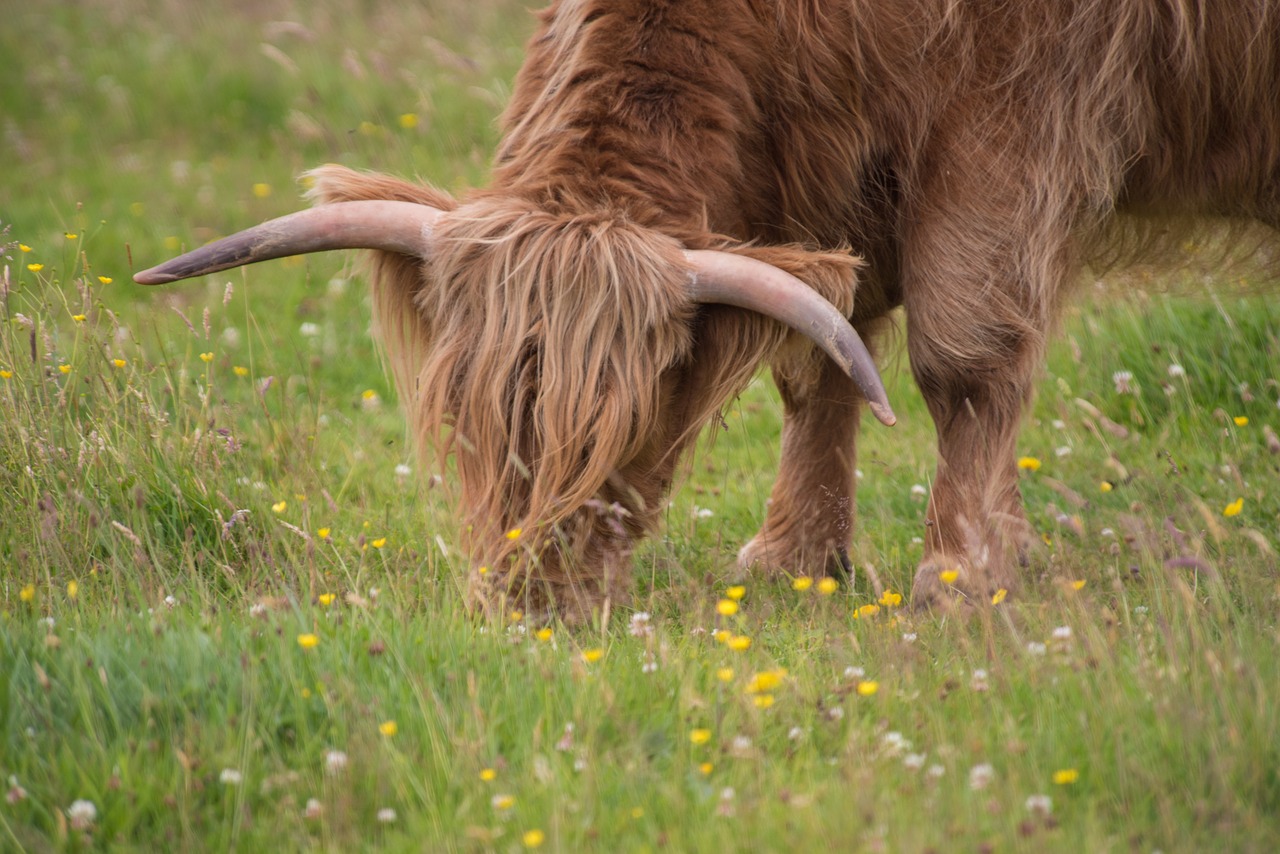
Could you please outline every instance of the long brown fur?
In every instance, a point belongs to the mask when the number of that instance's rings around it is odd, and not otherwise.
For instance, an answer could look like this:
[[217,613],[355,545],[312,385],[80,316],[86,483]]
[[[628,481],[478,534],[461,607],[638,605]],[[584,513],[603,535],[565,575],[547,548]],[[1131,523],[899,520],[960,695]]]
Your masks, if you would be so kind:
[[739,560],[774,571],[840,573],[853,519],[854,443],[861,399],[851,383],[775,322],[738,310],[689,304],[680,249],[720,248],[752,255],[798,275],[849,315],[865,337],[879,332],[890,309],[906,304],[911,365],[939,431],[939,461],[916,597],[936,600],[940,568],[962,568],[961,589],[974,594],[1011,586],[1022,517],[1013,458],[1017,427],[1057,309],[1081,262],[1110,255],[1144,231],[1139,217],[1117,226],[1117,212],[1172,214],[1188,224],[1199,214],[1280,225],[1280,8],[1276,0],[916,0],[561,0],[542,13],[506,114],[492,185],[457,202],[437,190],[333,167],[317,170],[316,202],[377,198],[417,200],[452,211],[440,228],[441,250],[427,263],[375,252],[375,317],[401,393],[423,444],[454,453],[473,542],[475,590],[488,605],[510,595],[578,617],[626,593],[630,547],[655,525],[680,453],[764,361],[773,361],[786,408],[782,463],[765,525]]

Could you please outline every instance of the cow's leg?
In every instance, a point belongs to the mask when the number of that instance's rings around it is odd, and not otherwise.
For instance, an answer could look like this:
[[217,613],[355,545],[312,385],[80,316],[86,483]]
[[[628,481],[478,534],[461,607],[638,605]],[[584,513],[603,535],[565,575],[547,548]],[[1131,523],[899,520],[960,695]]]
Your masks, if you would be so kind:
[[[779,472],[772,489],[765,522],[758,534],[739,551],[739,566],[781,575],[830,576],[843,579],[850,575],[849,547],[855,510],[854,503],[856,453],[855,448],[862,398],[856,386],[829,360],[823,359],[809,377],[795,377],[775,368],[774,376],[785,408]],[[857,328],[864,341],[873,342],[871,325]]]
[[[997,213],[1020,208],[997,205],[921,217],[908,247],[904,267],[904,293],[908,319],[908,344],[912,369],[936,426],[938,442],[938,462],[926,522],[926,551],[913,585],[913,602],[918,606],[940,605],[958,596],[977,601],[1018,585],[1016,566],[1030,541],[1018,485],[1017,442],[1020,419],[1041,361],[1056,293],[1070,263],[1066,230],[1045,229],[1024,249],[1010,243],[1010,231],[1021,223],[1001,219]],[[990,196],[971,197],[987,203]]]

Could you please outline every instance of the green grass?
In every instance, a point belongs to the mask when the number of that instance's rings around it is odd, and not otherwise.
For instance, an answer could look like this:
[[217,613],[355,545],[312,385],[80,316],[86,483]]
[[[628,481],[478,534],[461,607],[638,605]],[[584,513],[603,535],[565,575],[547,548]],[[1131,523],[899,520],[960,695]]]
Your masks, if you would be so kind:
[[[1279,654],[1280,461],[1265,431],[1280,429],[1280,306],[1232,273],[1184,298],[1183,273],[1129,273],[1085,294],[1067,314],[1019,445],[1041,468],[1022,474],[1029,519],[1042,536],[1020,596],[966,619],[859,608],[911,585],[933,462],[933,430],[900,355],[887,372],[899,427],[863,429],[856,586],[832,595],[738,576],[732,556],[760,523],[777,457],[780,408],[764,377],[726,411],[727,430],[695,456],[661,530],[636,556],[636,608],[584,629],[484,623],[464,610],[451,479],[436,484],[414,454],[367,331],[368,301],[337,255],[259,266],[167,289],[141,289],[128,275],[187,246],[297,207],[293,176],[324,160],[420,175],[451,189],[480,183],[529,20],[518,3],[376,4],[239,4],[215,14],[188,4],[118,1],[6,12],[0,42],[10,84],[0,88],[0,205],[8,280],[0,336],[0,510],[0,788],[0,850],[523,849],[536,829],[549,850],[1275,850],[1280,844]],[[766,708],[747,689],[754,674],[786,670]],[[715,605],[735,583],[746,587],[738,615],[718,617]],[[69,813],[75,800],[92,801],[97,818],[78,828]],[[736,652],[714,638],[719,627],[752,640]],[[1048,817],[1026,806],[1036,794],[1053,799]],[[630,632],[635,611],[650,613],[649,632]]]

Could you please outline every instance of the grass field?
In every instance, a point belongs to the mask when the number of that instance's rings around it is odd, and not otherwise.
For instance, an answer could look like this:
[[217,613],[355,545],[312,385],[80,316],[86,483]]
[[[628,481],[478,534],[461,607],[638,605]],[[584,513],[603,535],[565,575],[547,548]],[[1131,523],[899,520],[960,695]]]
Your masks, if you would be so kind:
[[865,426],[854,588],[836,591],[740,577],[732,557],[760,522],[777,458],[780,408],[764,376],[724,412],[727,427],[693,459],[660,533],[637,555],[635,606],[592,628],[485,623],[464,609],[451,479],[417,459],[368,334],[366,291],[340,256],[308,256],[160,289],[133,286],[130,272],[299,204],[298,173],[326,160],[418,176],[455,190],[483,182],[499,112],[532,21],[517,1],[233,3],[91,0],[72,4],[5,4],[0,31],[0,246],[0,788],[0,850],[464,850],[1271,851],[1280,849],[1280,489],[1280,302],[1245,269],[1218,274],[1193,242],[1169,270],[1136,269],[1087,287],[1068,313],[1021,440],[1028,519],[1043,536],[1019,596],[962,619],[912,613],[900,603],[919,557],[934,432],[900,355],[886,369],[898,427]]

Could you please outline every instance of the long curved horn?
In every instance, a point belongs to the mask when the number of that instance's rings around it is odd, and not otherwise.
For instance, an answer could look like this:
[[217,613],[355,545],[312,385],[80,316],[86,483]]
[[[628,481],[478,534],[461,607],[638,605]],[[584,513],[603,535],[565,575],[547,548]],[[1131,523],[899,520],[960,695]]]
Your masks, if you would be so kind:
[[778,268],[753,258],[721,251],[694,250],[683,253],[694,272],[691,282],[692,297],[696,302],[732,305],[754,311],[777,320],[811,339],[858,385],[876,418],[887,426],[895,424],[896,420],[874,361],[858,334],[839,310],[801,280]]
[[155,267],[135,274],[134,281],[146,285],[163,284],[270,259],[329,250],[359,248],[384,250],[422,257],[429,256],[432,245],[432,231],[442,212],[430,206],[409,202],[380,200],[341,202],[323,205],[274,219],[217,241]]

